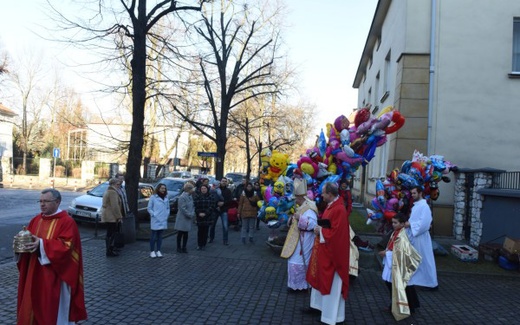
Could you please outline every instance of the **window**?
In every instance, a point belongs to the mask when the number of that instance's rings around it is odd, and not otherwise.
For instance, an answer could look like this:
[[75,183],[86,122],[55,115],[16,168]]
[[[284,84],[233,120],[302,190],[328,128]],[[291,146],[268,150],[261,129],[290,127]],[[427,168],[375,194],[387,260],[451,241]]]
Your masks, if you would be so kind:
[[[390,62],[391,56],[391,52],[390,50],[385,58],[384,73],[383,85],[383,89],[385,93],[384,95],[388,96],[389,92],[390,94],[390,88],[389,90],[390,84],[390,69],[391,65]],[[383,102],[386,98],[385,96],[384,100],[382,97],[381,102]]]
[[375,106],[378,102],[377,99],[379,95],[380,91],[379,89],[380,83],[380,72],[378,71],[376,76],[375,83],[374,101],[373,102]]
[[513,53],[512,72],[515,73],[519,73],[520,75],[520,18],[514,18],[513,31]]

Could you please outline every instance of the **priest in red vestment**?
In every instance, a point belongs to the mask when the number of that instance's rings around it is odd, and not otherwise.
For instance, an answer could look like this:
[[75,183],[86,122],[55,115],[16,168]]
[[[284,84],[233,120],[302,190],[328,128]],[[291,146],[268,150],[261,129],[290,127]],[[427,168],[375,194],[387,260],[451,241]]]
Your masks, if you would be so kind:
[[328,204],[319,223],[314,229],[316,237],[307,273],[307,280],[312,287],[309,312],[321,312],[321,322],[328,324],[345,321],[345,300],[348,294],[349,283],[350,253],[350,230],[347,211],[342,198],[338,194],[338,187],[336,183],[328,182],[323,186],[322,195],[324,201]]
[[46,189],[41,192],[39,203],[42,212],[32,219],[27,228],[32,234],[33,242],[25,245],[26,249],[31,251],[26,253],[17,253],[15,257],[20,274],[18,290],[17,324],[74,324],[78,321],[87,319],[84,297],[84,287],[82,254],[80,236],[76,223],[66,212],[58,208],[61,202],[61,194],[56,189]]

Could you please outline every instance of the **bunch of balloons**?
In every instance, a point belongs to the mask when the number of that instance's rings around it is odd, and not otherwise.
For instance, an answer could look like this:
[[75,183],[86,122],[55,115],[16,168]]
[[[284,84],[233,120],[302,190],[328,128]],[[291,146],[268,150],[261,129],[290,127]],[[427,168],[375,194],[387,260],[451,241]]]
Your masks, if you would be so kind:
[[265,223],[266,223],[269,228],[274,229],[278,228],[282,225],[287,223],[289,216],[294,213],[294,198],[292,194],[293,190],[293,182],[291,178],[284,176],[280,176],[276,182],[272,185],[267,186],[264,191],[263,196],[264,200],[258,202],[259,209],[258,218]]
[[377,116],[371,115],[369,107],[362,108],[356,112],[353,126],[345,115],[338,116],[334,122],[326,125],[326,133],[322,130],[319,136],[315,147],[307,149],[297,162],[297,167],[293,173],[306,178],[308,184],[315,184],[313,196],[319,199],[321,192],[320,184],[327,182],[338,182],[343,179],[349,180],[359,167],[368,164],[375,156],[376,148],[386,143],[388,134],[394,133],[404,125],[406,119],[397,111],[390,106],[383,109]]
[[294,209],[294,199],[291,191],[292,179],[297,177],[306,179],[308,190],[307,196],[319,202],[323,185],[327,182],[338,182],[351,179],[352,175],[360,166],[365,165],[374,158],[376,149],[387,141],[387,135],[397,131],[404,125],[405,120],[398,111],[389,106],[376,116],[371,114],[368,106],[357,111],[352,126],[348,118],[343,115],[337,117],[334,122],[326,124],[326,133],[322,130],[314,147],[307,149],[305,154],[300,157],[296,164],[291,163],[287,154],[275,150],[263,149],[261,153],[261,165],[260,180],[264,199],[258,203],[260,208],[258,217],[271,228],[277,228],[284,224]]
[[448,161],[444,160],[444,156],[434,155],[427,157],[415,149],[411,160],[408,160],[403,163],[400,169],[396,169],[387,175],[386,179],[376,181],[376,196],[371,202],[372,208],[367,209],[368,218],[367,223],[375,225],[382,232],[386,232],[390,227],[392,217],[398,212],[402,212],[406,214],[410,212],[412,200],[410,192],[413,187],[421,186],[426,200],[436,201],[440,195],[438,186],[439,182],[451,182],[447,174],[458,169],[455,165]]

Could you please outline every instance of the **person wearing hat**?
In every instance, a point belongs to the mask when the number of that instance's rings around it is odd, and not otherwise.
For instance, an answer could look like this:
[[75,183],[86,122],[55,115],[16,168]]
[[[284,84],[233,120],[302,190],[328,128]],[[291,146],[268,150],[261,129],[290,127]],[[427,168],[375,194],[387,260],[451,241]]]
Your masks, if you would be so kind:
[[310,285],[306,280],[306,276],[307,268],[312,250],[315,237],[313,230],[317,223],[317,216],[318,210],[314,201],[307,198],[307,187],[305,179],[294,179],[294,194],[297,207],[296,213],[289,219],[290,227],[281,255],[283,257],[288,258],[288,292],[292,293],[309,289]]
[[183,189],[183,193],[179,196],[178,201],[178,211],[175,222],[174,229],[177,230],[177,252],[182,253],[187,253],[187,249],[186,247],[188,239],[188,234],[191,229],[194,217],[195,217],[195,209],[193,199],[193,194],[195,191],[195,185],[190,182],[186,182]]

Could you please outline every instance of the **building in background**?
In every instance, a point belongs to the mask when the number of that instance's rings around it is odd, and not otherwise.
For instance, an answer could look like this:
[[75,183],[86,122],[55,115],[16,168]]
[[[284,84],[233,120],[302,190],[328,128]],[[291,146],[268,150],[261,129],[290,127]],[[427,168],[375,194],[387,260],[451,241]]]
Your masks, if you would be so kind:
[[17,114],[13,111],[0,103],[0,183],[3,179],[3,173],[10,174],[12,169],[12,162],[10,158],[14,157],[13,156],[13,135],[14,119]]
[[[375,194],[375,181],[393,169],[400,167],[405,160],[410,160],[415,149],[429,156],[437,153],[462,168],[479,168],[488,167],[511,171],[518,170],[520,140],[515,127],[520,124],[519,104],[520,84],[520,2],[516,0],[491,1],[483,0],[379,0],[353,84],[358,91],[358,108],[371,103],[373,114],[389,105],[395,106],[407,120],[404,127],[389,137],[388,142],[377,150],[376,156],[366,168],[357,172],[353,193],[363,198],[366,204]],[[438,235],[452,235],[454,208],[454,181],[440,184],[441,197],[433,204],[434,222],[434,232]]]

